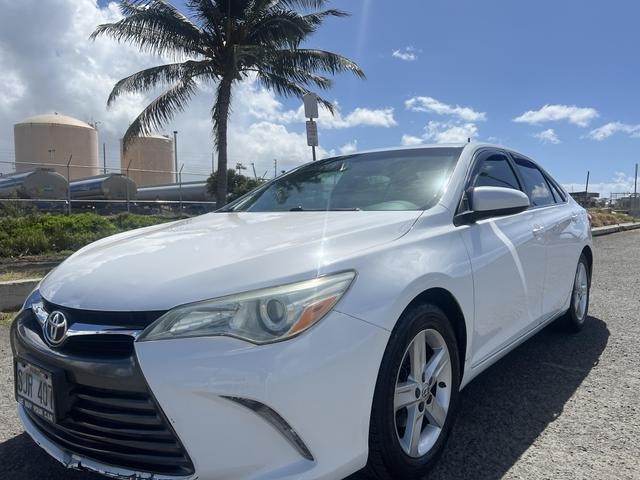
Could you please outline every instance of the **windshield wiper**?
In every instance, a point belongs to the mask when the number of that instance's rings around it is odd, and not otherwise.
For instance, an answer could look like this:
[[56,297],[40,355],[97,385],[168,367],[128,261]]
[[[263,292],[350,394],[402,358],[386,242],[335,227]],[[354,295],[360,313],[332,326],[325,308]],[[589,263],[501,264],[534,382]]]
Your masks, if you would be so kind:
[[362,209],[355,207],[357,208],[339,208],[317,209],[309,209],[298,206],[299,207],[294,207],[289,209],[289,211],[359,211]]

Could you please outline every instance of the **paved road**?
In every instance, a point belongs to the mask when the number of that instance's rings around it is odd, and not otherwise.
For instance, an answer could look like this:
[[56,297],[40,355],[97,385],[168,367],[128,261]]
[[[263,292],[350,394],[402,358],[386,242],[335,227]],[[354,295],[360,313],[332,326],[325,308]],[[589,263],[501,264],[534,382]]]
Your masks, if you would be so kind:
[[[596,238],[597,251],[590,317],[583,332],[576,336],[567,336],[547,328],[499,362],[472,383],[462,394],[460,416],[439,466],[430,476],[432,480],[488,479],[640,479],[640,314],[640,230]],[[4,480],[97,480],[103,477],[66,471],[37,448],[22,430],[15,416],[11,379],[10,358],[6,328],[0,328],[0,477]],[[361,479],[362,475],[354,475],[351,480]]]

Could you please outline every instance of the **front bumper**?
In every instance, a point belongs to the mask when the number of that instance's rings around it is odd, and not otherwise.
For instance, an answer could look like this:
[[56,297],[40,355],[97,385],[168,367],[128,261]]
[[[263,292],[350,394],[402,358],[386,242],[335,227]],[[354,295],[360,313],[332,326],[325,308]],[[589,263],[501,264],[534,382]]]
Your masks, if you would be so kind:
[[[168,422],[193,463],[195,473],[191,476],[156,476],[152,478],[247,479],[340,479],[366,465],[371,405],[380,362],[389,337],[388,331],[335,311],[308,332],[294,339],[269,345],[257,346],[235,339],[223,337],[195,338],[135,343],[135,361]],[[79,467],[122,478],[151,478],[148,473],[119,467],[75,453],[48,439],[20,406],[20,416],[27,431],[47,452],[69,467]],[[264,415],[264,407],[276,416]],[[296,444],[296,437],[304,448]]]

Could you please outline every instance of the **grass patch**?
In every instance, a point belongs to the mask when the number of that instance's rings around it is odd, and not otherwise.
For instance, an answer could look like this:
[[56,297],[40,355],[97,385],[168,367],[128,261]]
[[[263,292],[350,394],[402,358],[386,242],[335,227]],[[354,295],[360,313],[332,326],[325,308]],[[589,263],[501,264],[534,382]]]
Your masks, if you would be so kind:
[[9,326],[17,313],[18,312],[0,312],[0,326]]
[[624,213],[616,212],[615,210],[603,208],[599,209],[588,209],[592,217],[592,227],[599,227],[633,222],[636,220],[631,216]]
[[165,217],[151,216],[122,213],[112,217],[103,217],[94,213],[80,213],[71,215],[31,213],[20,217],[9,216],[0,218],[0,257],[19,257],[31,255],[57,254],[75,251],[84,246],[99,239],[124,231],[171,221]]
[[0,282],[22,280],[35,278],[39,278],[45,275],[32,272],[23,272],[9,271],[7,272],[0,272]]

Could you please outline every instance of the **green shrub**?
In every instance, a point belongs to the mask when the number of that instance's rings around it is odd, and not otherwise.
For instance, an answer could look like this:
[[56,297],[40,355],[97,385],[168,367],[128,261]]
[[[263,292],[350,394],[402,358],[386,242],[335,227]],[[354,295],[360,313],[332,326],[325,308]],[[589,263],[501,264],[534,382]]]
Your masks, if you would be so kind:
[[124,231],[139,228],[150,226],[165,222],[168,220],[161,218],[152,216],[127,213],[121,213],[112,218],[112,223],[117,227],[119,231]]
[[31,213],[20,217],[14,216],[0,217],[0,257],[9,257],[44,254],[51,254],[63,252],[74,251],[92,242],[119,232],[165,222],[168,220],[158,217],[136,215],[124,213],[111,218],[103,217],[93,213],[80,213],[71,215]]

